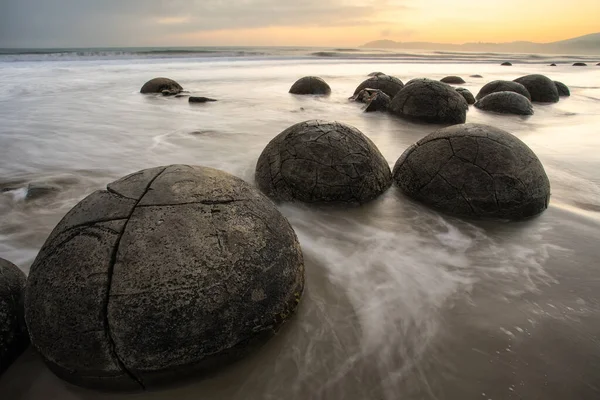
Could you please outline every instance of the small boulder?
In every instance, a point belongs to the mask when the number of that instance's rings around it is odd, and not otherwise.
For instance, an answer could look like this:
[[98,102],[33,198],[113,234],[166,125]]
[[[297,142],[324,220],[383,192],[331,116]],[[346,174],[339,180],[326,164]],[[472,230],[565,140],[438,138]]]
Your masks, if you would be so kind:
[[531,101],[536,102],[551,103],[555,103],[559,101],[558,91],[554,82],[544,75],[533,74],[531,75],[527,75],[514,80],[514,81],[523,85],[528,91],[531,97]]
[[25,198],[26,201],[30,201],[49,196],[56,194],[60,191],[60,187],[53,185],[42,183],[30,183],[27,188],[27,192]]
[[399,79],[392,76],[386,75],[378,75],[370,78],[362,82],[355,90],[353,95],[355,96],[361,91],[368,88],[373,89],[379,89],[392,98],[401,90],[404,86],[403,82]]
[[26,281],[26,276],[18,267],[4,259],[0,258],[0,376],[18,358],[29,345],[29,337],[25,323],[24,315],[23,294]]
[[573,63],[573,66],[587,66],[587,64],[582,62],[577,62]]
[[368,104],[365,108],[365,112],[380,111],[387,111],[388,108],[391,101],[390,97],[382,91],[377,89],[364,89],[355,96],[351,97],[351,100]]
[[391,186],[391,173],[387,162],[371,140],[354,127],[342,123],[313,120],[295,124],[278,135],[266,146],[259,158],[256,167],[256,181],[259,188],[268,196],[277,201],[299,201],[307,203],[349,204],[354,205],[363,204],[376,198]]
[[460,84],[467,83],[461,77],[455,76],[446,76],[440,80],[441,82],[449,84]]
[[328,95],[331,93],[331,89],[329,85],[322,79],[318,77],[312,76],[308,76],[301,78],[294,83],[288,92],[292,94],[303,95]]
[[475,103],[476,101],[475,97],[473,95],[468,89],[464,88],[460,87],[462,88],[456,88],[456,91],[463,96],[463,97],[469,105],[471,105]]
[[413,79],[393,98],[389,108],[391,112],[401,117],[432,123],[446,123],[453,124],[465,122],[468,105],[463,96],[450,86],[441,82],[428,79]]
[[512,63],[510,62],[504,62],[500,65],[503,66],[512,66]]
[[163,93],[164,91],[175,94],[180,93],[183,89],[177,82],[168,78],[159,77],[151,80],[144,84],[140,91],[140,92],[145,94],[152,93]]
[[558,81],[554,81],[555,84],[557,88],[560,97],[561,96],[570,96],[570,91],[568,87],[563,83]]
[[514,92],[506,91],[501,92],[494,92],[482,98],[475,103],[475,107],[482,110],[506,114],[527,115],[533,115],[534,112],[533,107],[529,99],[522,95]]
[[383,75],[387,75],[385,73],[379,72],[372,72],[367,75],[370,77],[379,76]]
[[548,206],[550,194],[550,183],[542,165],[536,156],[527,145],[509,133],[491,126],[468,123],[441,129],[420,140],[405,151],[398,160],[393,171],[394,181],[405,194],[414,199],[444,212],[461,216],[520,220],[534,216],[544,211]]
[[554,63],[552,63],[548,66],[552,66],[555,67],[558,66]]
[[479,100],[488,95],[495,92],[500,92],[509,91],[517,93],[522,95],[526,97],[531,101],[531,96],[526,87],[519,83],[511,81],[499,80],[495,80],[484,85],[478,93],[475,99]]
[[218,100],[210,98],[198,96],[190,96],[188,101],[191,103],[198,103],[215,102]]
[[474,74],[476,75],[470,75],[470,77],[475,78],[482,78],[484,77],[478,74]]

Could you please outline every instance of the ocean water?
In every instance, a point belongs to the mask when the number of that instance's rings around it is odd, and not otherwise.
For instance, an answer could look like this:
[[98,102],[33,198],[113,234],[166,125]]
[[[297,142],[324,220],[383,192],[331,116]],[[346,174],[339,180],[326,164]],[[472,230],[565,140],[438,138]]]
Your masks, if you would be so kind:
[[[372,71],[382,71],[406,81],[418,77],[439,79],[447,75],[461,75],[474,95],[487,82],[541,72],[570,86],[572,96],[552,105],[534,104],[535,115],[523,117],[485,113],[471,107],[466,121],[493,125],[515,134],[535,151],[544,165],[553,187],[550,207],[542,216],[524,222],[470,221],[442,215],[408,199],[393,187],[373,203],[355,209],[315,209],[296,204],[279,205],[299,235],[306,262],[307,288],[297,315],[262,350],[210,377],[163,391],[130,395],[97,393],[69,386],[53,376],[30,349],[0,380],[0,399],[52,400],[149,399],[402,399],[406,400],[503,399],[600,399],[600,68],[592,57],[466,53],[407,53],[361,49],[227,49],[126,49],[31,51],[0,51],[0,257],[10,260],[27,272],[43,242],[61,217],[87,194],[124,175],[144,168],[175,163],[203,165],[223,169],[252,183],[256,160],[267,142],[290,125],[309,119],[337,120],[355,126],[375,142],[391,166],[408,146],[439,127],[408,122],[382,113],[362,113],[361,105],[347,101],[357,85]],[[139,94],[142,83],[158,75],[175,79],[193,94],[217,98],[217,103],[189,104],[186,99]],[[288,94],[289,87],[302,75],[321,75],[334,91],[330,97],[295,96]],[[29,183],[44,183],[58,188],[53,194],[31,201],[25,200]],[[572,61],[588,61],[588,68],[570,67]],[[500,67],[499,62],[512,60],[514,67]]]

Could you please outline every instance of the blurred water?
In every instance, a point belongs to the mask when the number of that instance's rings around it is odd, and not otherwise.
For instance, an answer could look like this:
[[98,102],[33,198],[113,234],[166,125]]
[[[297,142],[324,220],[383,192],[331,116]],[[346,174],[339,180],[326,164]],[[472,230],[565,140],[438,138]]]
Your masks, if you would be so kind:
[[[210,378],[176,389],[136,396],[143,399],[398,399],[600,399],[599,301],[598,250],[600,199],[600,67],[579,68],[524,64],[506,67],[488,63],[458,63],[428,64],[366,60],[268,59],[187,59],[109,60],[0,63],[0,257],[11,260],[27,271],[44,240],[63,215],[85,195],[128,173],[153,166],[177,163],[205,165],[222,169],[252,182],[256,159],[271,138],[294,123],[310,119],[338,120],[357,127],[375,142],[391,166],[408,146],[437,127],[411,123],[380,113],[364,114],[359,105],[346,100],[369,71],[380,70],[406,81],[416,77],[440,78],[459,74],[473,93],[493,79],[513,79],[528,73],[543,73],[570,86],[572,96],[552,105],[537,105],[531,118],[483,113],[471,106],[466,121],[488,123],[514,133],[539,155],[552,183],[551,209],[538,218],[523,223],[471,222],[444,216],[410,201],[393,188],[371,204],[351,210],[313,209],[294,204],[280,207],[298,233],[307,263],[307,289],[298,316],[259,352]],[[52,376],[30,352],[0,379],[0,397],[10,399],[120,399],[128,396],[96,394],[67,386]],[[141,84],[157,75],[171,77],[195,94],[219,99],[217,103],[189,104],[186,99],[139,95]],[[286,93],[293,82],[302,75],[321,75],[334,90],[327,98],[299,97]],[[61,191],[34,201],[25,201],[26,188],[31,181],[55,185]]]

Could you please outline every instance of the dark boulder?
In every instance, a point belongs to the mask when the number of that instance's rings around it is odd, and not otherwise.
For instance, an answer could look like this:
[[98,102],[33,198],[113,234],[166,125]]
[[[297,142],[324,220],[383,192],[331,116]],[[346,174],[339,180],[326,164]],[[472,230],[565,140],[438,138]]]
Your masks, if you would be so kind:
[[514,81],[523,85],[528,91],[531,97],[531,101],[535,102],[554,103],[559,101],[558,91],[554,82],[544,75],[534,74],[530,75],[527,75],[514,80]]
[[380,111],[387,111],[388,108],[391,101],[391,98],[381,90],[371,89],[364,89],[355,96],[351,97],[351,100],[368,104],[365,108],[365,112]]
[[0,259],[0,375],[18,358],[29,345],[29,338],[24,318],[23,295],[26,279],[26,275],[15,265],[1,258]]
[[455,76],[449,76],[442,78],[440,81],[444,83],[451,84],[460,84],[467,83],[461,77]]
[[512,63],[510,62],[504,62],[500,65],[503,66],[512,66]]
[[55,374],[73,384],[106,390],[131,390],[157,387],[200,374],[212,374],[220,367],[238,359],[266,341],[296,310],[303,290],[304,270],[301,251],[294,231],[272,202],[249,184],[229,174],[211,168],[173,165],[143,170],[109,184],[106,190],[96,191],[73,208],[54,229],[32,265],[25,293],[25,315],[32,343]]
[[354,96],[364,89],[379,89],[392,98],[401,90],[404,86],[403,82],[399,79],[392,76],[384,75],[378,75],[370,78],[364,81],[358,86],[354,92]]
[[25,199],[27,201],[35,200],[41,198],[51,196],[56,194],[60,191],[60,187],[54,185],[43,183],[30,183],[27,187],[27,191]]
[[393,173],[395,182],[406,195],[425,204],[447,213],[466,216],[508,219],[523,219],[539,214],[547,208],[550,195],[550,186],[548,178],[540,161],[527,145],[509,133],[490,126],[477,124],[461,124],[439,130],[423,138],[404,152],[395,165]]
[[218,100],[214,99],[205,97],[195,96],[190,96],[188,101],[191,103],[202,103],[211,102],[215,102]]
[[526,87],[519,83],[511,81],[499,80],[495,80],[484,85],[478,93],[475,99],[479,100],[488,95],[495,92],[503,92],[508,91],[517,93],[522,95],[531,100],[531,96],[529,92]]
[[505,91],[503,92],[495,92],[488,95],[479,100],[475,103],[475,107],[485,111],[487,111],[507,114],[526,115],[533,115],[534,111],[531,102],[524,96],[515,92]]
[[355,128],[342,123],[313,120],[296,124],[285,130],[273,139],[262,152],[256,165],[256,180],[259,188],[270,197],[278,201],[291,201],[296,200],[308,203],[363,204],[379,196],[391,185],[391,173],[387,162],[371,140]]
[[331,89],[329,85],[322,79],[318,77],[312,76],[308,76],[301,78],[294,83],[288,92],[292,94],[303,95],[328,95],[331,93]]
[[379,72],[372,72],[367,75],[370,77],[379,76],[386,75],[385,73]]
[[555,66],[553,67],[558,66],[554,63],[552,63],[548,66]]
[[469,105],[470,105],[474,104],[476,100],[472,93],[467,89],[465,88],[456,88],[456,91],[463,96],[463,97]]
[[573,66],[587,66],[587,64],[582,62],[577,62],[573,63]]
[[145,94],[152,93],[163,93],[165,90],[168,94],[168,95],[180,93],[183,89],[177,82],[168,78],[159,77],[151,80],[144,84],[140,91],[140,92]]
[[391,112],[399,116],[420,121],[434,123],[447,123],[451,124],[464,123],[466,119],[466,113],[468,109],[468,105],[463,96],[450,86],[441,82],[428,79],[413,79],[393,98],[389,108]]
[[570,96],[570,91],[568,87],[563,83],[558,81],[554,81],[555,84],[557,88],[560,97],[561,96]]
[[484,77],[478,74],[474,74],[476,75],[470,75],[470,77],[475,78],[482,78]]

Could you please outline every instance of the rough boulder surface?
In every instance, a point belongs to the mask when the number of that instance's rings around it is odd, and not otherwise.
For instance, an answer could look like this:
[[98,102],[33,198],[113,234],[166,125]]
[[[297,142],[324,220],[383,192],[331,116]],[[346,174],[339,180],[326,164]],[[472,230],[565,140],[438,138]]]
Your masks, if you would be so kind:
[[557,88],[560,97],[561,96],[570,96],[570,91],[568,87],[563,83],[558,81],[554,81],[555,84]]
[[387,111],[388,108],[391,101],[391,98],[381,90],[371,89],[364,89],[356,95],[351,98],[351,99],[362,103],[366,103],[365,112],[381,111]]
[[32,342],[53,372],[69,382],[86,387],[119,390],[151,388],[199,374],[212,373],[218,368],[241,357],[273,335],[296,309],[303,290],[304,270],[301,251],[294,231],[272,202],[250,185],[231,175],[211,168],[173,165],[143,170],[109,184],[106,190],[94,192],[73,208],[54,229],[32,265],[25,293],[25,315]]
[[572,65],[574,66],[587,66],[587,64],[582,62],[577,62]]
[[291,86],[289,93],[301,95],[328,95],[331,93],[331,89],[329,85],[322,79],[318,77],[312,76],[302,77]]
[[19,357],[29,344],[29,337],[23,313],[23,291],[25,286],[26,278],[25,274],[15,265],[5,260],[0,258],[0,375]]
[[382,91],[392,98],[401,90],[404,86],[403,82],[399,79],[392,76],[384,75],[378,75],[370,78],[362,82],[355,90],[354,95],[355,96],[364,89],[378,89]]
[[504,62],[500,65],[503,66],[512,66],[512,63],[510,62]]
[[526,87],[519,83],[512,81],[499,80],[495,80],[488,83],[481,88],[476,97],[477,101],[488,95],[492,93],[499,92],[503,92],[508,91],[517,93],[522,95],[531,101],[531,96],[529,92]]
[[151,80],[144,84],[140,91],[140,92],[145,94],[150,93],[161,93],[166,92],[174,95],[181,92],[184,89],[176,82],[168,78],[159,77]]
[[456,90],[458,93],[462,95],[466,102],[470,105],[474,104],[476,100],[472,93],[467,89],[465,88],[457,88]]
[[474,106],[482,110],[506,114],[527,115],[533,115],[534,111],[531,102],[524,96],[514,92],[505,91],[503,92],[495,92],[484,97],[476,102]]
[[456,124],[465,122],[468,105],[463,96],[450,86],[441,82],[428,79],[413,79],[393,98],[389,108],[391,112],[399,116],[426,122],[437,123],[445,123]]
[[313,120],[296,124],[287,129],[274,138],[265,148],[259,158],[256,168],[256,180],[259,188],[270,197],[278,201],[291,201],[296,200],[308,203],[321,203],[362,204],[374,199],[391,186],[391,173],[387,162],[371,140],[354,127],[342,123]]
[[535,102],[554,103],[559,102],[559,97],[558,90],[554,82],[544,75],[534,74],[532,75],[527,75],[514,80],[514,81],[523,85],[528,91],[531,97],[531,101]]
[[461,84],[465,83],[464,79],[460,78],[462,77],[454,76],[449,76],[442,78],[440,81],[444,83],[451,84]]
[[477,124],[463,124],[441,129],[423,138],[404,152],[395,165],[393,173],[395,182],[405,194],[432,207],[448,213],[465,216],[510,219],[523,219],[539,214],[547,208],[550,195],[550,184],[542,165],[534,153],[524,143],[514,136],[504,131],[490,126]]

